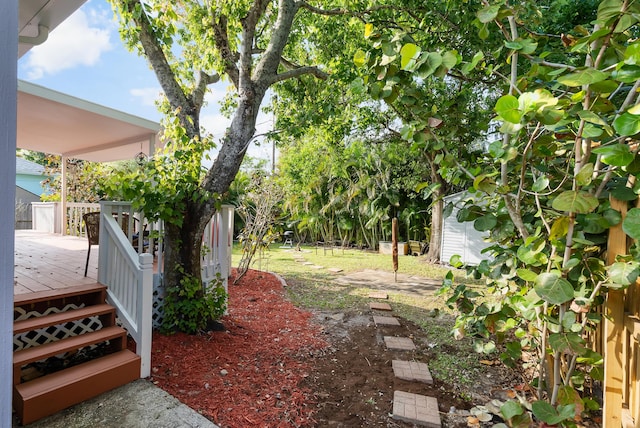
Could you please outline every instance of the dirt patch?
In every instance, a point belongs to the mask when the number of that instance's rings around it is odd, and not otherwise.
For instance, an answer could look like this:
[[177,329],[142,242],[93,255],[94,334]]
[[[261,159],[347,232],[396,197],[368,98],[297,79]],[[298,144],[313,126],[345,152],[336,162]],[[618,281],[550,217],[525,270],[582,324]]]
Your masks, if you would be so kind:
[[[371,311],[357,312],[319,312],[314,314],[298,309],[286,299],[281,282],[272,275],[256,271],[251,271],[235,286],[230,286],[230,314],[223,319],[224,331],[207,332],[200,335],[154,336],[152,359],[152,381],[223,428],[252,426],[261,427],[406,427],[413,426],[391,418],[393,391],[398,390],[437,397],[444,427],[467,426],[464,411],[476,403],[461,399],[459,387],[435,378],[433,385],[395,379],[391,363],[393,359],[412,360],[427,363],[441,350],[433,346],[425,332],[409,321],[400,318],[400,326],[374,326]],[[409,336],[417,346],[415,351],[390,351],[384,346],[383,336]],[[515,378],[496,373],[489,386],[479,382],[476,397],[483,399],[492,388],[500,389]],[[487,367],[488,374],[497,368]],[[453,406],[457,413],[449,413]],[[378,315],[391,315],[387,312]]]
[[[395,378],[392,367],[392,360],[417,361],[427,363],[434,351],[429,346],[429,342],[419,327],[409,321],[401,320],[401,326],[374,326],[371,316],[351,313],[343,314],[343,321],[336,321],[339,316],[335,313],[318,313],[313,319],[324,326],[323,332],[332,345],[322,359],[316,359],[311,375],[303,381],[303,386],[315,391],[318,411],[315,417],[319,426],[342,427],[396,427],[413,426],[392,419],[393,394],[396,390],[425,395],[437,398],[440,412],[446,415],[452,409],[468,409],[472,405],[457,397],[449,386],[436,379],[432,385],[423,383],[407,381]],[[416,351],[401,351],[387,350],[384,343],[384,336],[398,336],[411,338],[416,346]]]

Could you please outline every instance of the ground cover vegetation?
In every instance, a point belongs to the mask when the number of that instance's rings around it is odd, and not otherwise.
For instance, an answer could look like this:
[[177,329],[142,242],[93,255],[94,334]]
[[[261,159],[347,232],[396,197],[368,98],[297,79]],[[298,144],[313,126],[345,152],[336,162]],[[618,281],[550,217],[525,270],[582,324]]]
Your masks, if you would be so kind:
[[[202,229],[232,184],[254,130],[256,116],[269,88],[276,94],[268,108],[277,115],[273,137],[283,151],[278,175],[271,178],[283,188],[281,228],[295,228],[299,238],[372,246],[389,235],[391,217],[401,217],[403,238],[430,236],[429,260],[437,259],[441,219],[447,212],[441,196],[463,188],[469,190],[457,218],[489,234],[493,244],[484,262],[469,271],[473,278],[487,281],[483,291],[450,275],[444,278],[449,304],[459,312],[455,330],[457,337],[475,336],[477,350],[491,353],[500,348],[503,363],[521,367],[527,359],[529,388],[501,407],[503,418],[510,426],[527,426],[535,421],[551,425],[571,425],[598,408],[597,386],[602,379],[602,356],[592,350],[588,335],[603,318],[597,311],[608,291],[629,287],[639,275],[639,257],[635,246],[626,254],[609,254],[605,263],[607,229],[621,225],[630,238],[640,239],[639,209],[631,208],[623,222],[621,214],[637,196],[640,67],[639,4],[625,0],[566,2],[469,2],[389,1],[372,6],[365,2],[310,3],[290,0],[204,3],[185,1],[175,3],[114,1],[125,39],[147,56],[163,87],[167,150],[127,177],[123,195],[167,222],[167,264],[177,266],[165,280],[174,285],[198,276]],[[201,169],[202,156],[215,144],[198,123],[206,86],[220,78],[228,79],[234,91],[226,106],[233,120],[210,170]]]
[[[470,333],[488,339],[477,344],[479,350],[494,351],[497,339],[508,347],[500,356],[506,364],[521,364],[523,353],[533,354],[538,362],[531,379],[532,393],[504,405],[501,412],[510,425],[529,426],[533,419],[549,424],[574,424],[586,412],[598,408],[594,387],[602,378],[602,356],[593,350],[588,335],[602,319],[597,309],[607,291],[623,288],[634,282],[639,272],[634,248],[629,255],[608,255],[613,264],[605,267],[606,230],[622,221],[620,210],[626,210],[626,201],[635,200],[636,144],[633,136],[638,134],[637,23],[637,4],[619,1],[604,1],[599,4],[594,18],[556,38],[545,32],[545,23],[532,5],[484,4],[476,14],[479,39],[488,39],[495,32],[504,39],[497,50],[476,52],[470,59],[451,51],[434,51],[432,46],[422,45],[412,32],[367,26],[364,35],[371,40],[372,48],[355,56],[367,71],[368,91],[390,103],[416,104],[414,99],[401,95],[414,87],[417,81],[456,70],[464,76],[476,69],[502,79],[491,89],[500,96],[495,104],[499,136],[482,154],[481,171],[466,168],[473,181],[472,196],[457,216],[460,221],[473,221],[476,229],[489,232],[495,244],[489,253],[494,257],[472,270],[476,276],[487,278],[487,293],[502,296],[497,302],[476,301],[477,292],[447,280],[444,288],[454,292],[449,302],[460,310],[456,332],[460,337]],[[405,127],[403,133],[413,143],[442,144],[438,134],[439,119],[427,114]],[[632,209],[621,227],[634,239],[637,223]],[[621,200],[616,206],[609,198]]]

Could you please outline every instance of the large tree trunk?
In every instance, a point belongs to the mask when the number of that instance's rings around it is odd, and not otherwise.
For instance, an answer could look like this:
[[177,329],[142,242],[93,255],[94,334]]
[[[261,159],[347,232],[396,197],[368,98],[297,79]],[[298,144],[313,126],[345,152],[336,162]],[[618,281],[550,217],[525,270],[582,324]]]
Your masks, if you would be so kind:
[[433,192],[431,196],[434,202],[432,203],[431,212],[431,231],[428,251],[426,255],[426,260],[429,262],[436,262],[440,261],[441,244],[442,236],[443,209],[444,207],[443,199],[444,193],[444,183],[441,176],[438,174],[437,167],[433,161],[433,157],[428,153],[426,157],[430,165],[430,172],[432,184],[433,183],[441,184]]
[[204,228],[211,216],[207,218],[200,216],[199,212],[193,210],[193,207],[189,207],[181,227],[173,224],[166,224],[165,229],[165,235],[164,282],[167,287],[173,287],[178,286],[184,277],[188,277],[201,278],[201,245]]
[[[328,76],[315,66],[298,66],[288,61],[283,61],[284,69],[279,69],[296,14],[305,3],[292,0],[278,0],[277,4],[269,0],[254,0],[248,4],[243,16],[227,16],[214,5],[189,5],[205,9],[210,20],[201,22],[202,32],[212,36],[205,42],[215,46],[222,62],[223,73],[235,87],[237,107],[214,163],[202,181],[199,194],[184,194],[185,213],[181,224],[166,224],[164,281],[166,288],[180,287],[183,278],[201,278],[201,239],[205,227],[216,210],[216,204],[235,178],[249,144],[255,133],[256,119],[265,94],[269,87],[278,82],[308,74],[324,79]],[[172,45],[166,43],[164,30],[168,29],[164,13],[148,12],[138,0],[112,0],[113,4],[122,16],[124,28],[131,27],[135,31],[125,32],[132,45],[140,44],[157,77],[172,110],[188,138],[193,142],[204,141],[200,131],[200,115],[208,85],[219,81],[220,75],[211,75],[205,70],[181,68],[182,64],[173,60]],[[256,38],[268,21],[270,35],[266,44],[257,45]],[[201,200],[204,194],[213,195],[209,200]],[[269,22],[273,12],[277,14],[275,21]],[[177,23],[176,27],[184,28],[184,23]],[[236,33],[237,25],[241,25],[241,31]],[[189,86],[184,80],[192,79]],[[200,31],[198,35],[195,39],[200,40]]]

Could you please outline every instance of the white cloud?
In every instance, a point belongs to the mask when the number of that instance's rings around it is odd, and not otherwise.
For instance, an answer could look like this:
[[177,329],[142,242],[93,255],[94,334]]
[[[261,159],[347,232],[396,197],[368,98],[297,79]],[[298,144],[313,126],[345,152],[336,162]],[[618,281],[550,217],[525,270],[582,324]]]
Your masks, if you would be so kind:
[[113,25],[105,16],[92,11],[88,17],[83,9],[79,9],[50,33],[47,41],[41,45],[34,47],[30,50],[26,65],[29,79],[37,79],[42,77],[46,74],[55,74],[63,70],[81,66],[92,66],[96,64],[104,52],[111,50],[113,46],[110,40]]
[[201,115],[200,122],[201,127],[203,127],[207,133],[212,134],[215,140],[219,140],[223,137],[226,130],[232,121],[219,113],[213,113],[211,114],[205,114]]
[[149,87],[145,88],[134,88],[129,91],[131,95],[141,100],[141,104],[145,106],[155,106],[155,102],[161,97],[162,90],[158,87]]

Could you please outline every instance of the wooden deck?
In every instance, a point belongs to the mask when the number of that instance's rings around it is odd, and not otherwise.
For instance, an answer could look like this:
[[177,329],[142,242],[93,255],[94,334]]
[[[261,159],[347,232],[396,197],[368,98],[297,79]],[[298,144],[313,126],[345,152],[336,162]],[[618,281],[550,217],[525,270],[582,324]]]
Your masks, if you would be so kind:
[[97,273],[99,246],[92,246],[89,264],[88,277],[83,277],[88,245],[87,239],[29,230],[15,230],[14,295],[40,291],[60,289],[72,286],[95,283],[97,279]]

